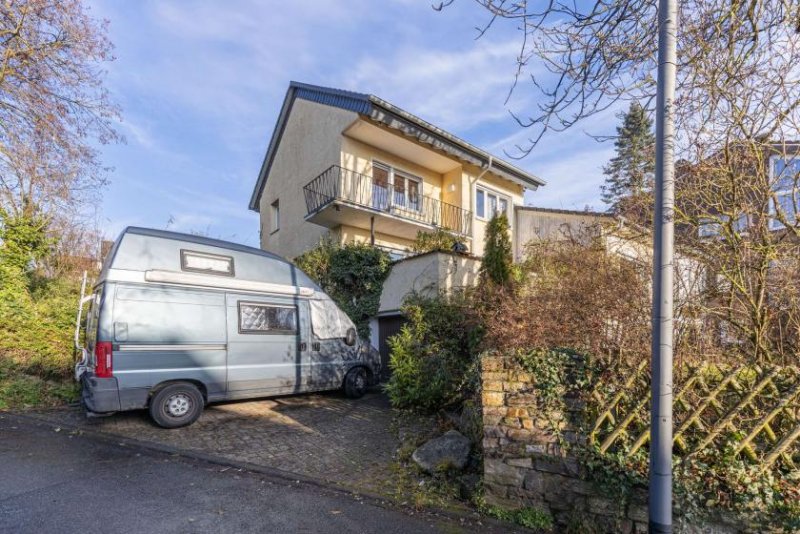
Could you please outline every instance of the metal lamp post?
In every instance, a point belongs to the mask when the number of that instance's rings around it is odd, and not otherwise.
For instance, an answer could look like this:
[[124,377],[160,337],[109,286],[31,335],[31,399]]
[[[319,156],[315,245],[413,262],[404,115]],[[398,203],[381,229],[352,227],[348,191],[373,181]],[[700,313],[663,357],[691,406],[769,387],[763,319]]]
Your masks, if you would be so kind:
[[656,138],[653,278],[651,370],[652,405],[651,410],[651,436],[649,472],[649,532],[654,533],[672,533],[672,448],[673,436],[672,415],[673,393],[673,270],[674,236],[674,101],[676,73],[677,0],[659,0],[658,15],[659,34],[656,121]]

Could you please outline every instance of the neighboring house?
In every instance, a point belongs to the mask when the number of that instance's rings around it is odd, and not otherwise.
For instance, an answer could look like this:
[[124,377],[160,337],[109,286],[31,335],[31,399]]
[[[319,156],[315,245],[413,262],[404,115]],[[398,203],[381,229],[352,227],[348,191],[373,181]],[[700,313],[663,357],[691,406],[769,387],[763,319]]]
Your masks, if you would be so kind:
[[[684,211],[694,214],[697,218],[697,236],[702,239],[724,237],[723,225],[731,224],[731,231],[744,236],[762,219],[767,218],[767,228],[773,232],[786,232],[786,225],[797,226],[800,195],[800,144],[793,142],[766,145],[757,161],[739,154],[735,145],[731,148],[732,158],[739,158],[738,167],[742,176],[752,176],[752,182],[746,186],[739,186],[736,200],[731,192],[730,202],[725,202],[724,209],[720,206],[705,206],[699,200],[684,207]],[[686,178],[679,177],[677,188],[681,188],[681,180],[689,180],[689,187],[698,187],[690,181],[702,183],[707,169],[702,164],[695,166],[687,166],[684,173]],[[714,168],[714,157],[706,167]],[[724,204],[717,199],[717,204]]]
[[[514,246],[514,254],[517,261],[522,260],[528,253],[536,253],[530,247],[539,243],[571,241],[587,246],[593,243],[599,243],[607,253],[634,263],[647,270],[651,268],[653,261],[653,239],[651,231],[625,219],[607,212],[577,211],[526,206],[515,207],[515,218],[517,230]],[[678,306],[700,293],[705,287],[705,271],[703,265],[690,250],[679,248],[675,253],[674,264],[675,268],[676,300]]]
[[542,180],[375,96],[293,82],[289,86],[250,201],[250,208],[261,214],[261,248],[292,259],[313,247],[326,235],[340,242],[368,242],[385,249],[398,258],[404,256],[418,232],[444,228],[464,237],[470,254],[481,257],[486,223],[497,210],[507,212],[514,233],[513,209],[522,204],[525,189],[534,190],[545,184]]
[[587,210],[581,211],[545,208],[529,206],[516,206],[514,220],[517,231],[514,235],[513,246],[515,260],[519,261],[525,257],[527,246],[540,242],[575,240],[584,243],[589,239],[599,236],[604,226],[614,225],[617,220],[615,216],[609,213],[597,212]]

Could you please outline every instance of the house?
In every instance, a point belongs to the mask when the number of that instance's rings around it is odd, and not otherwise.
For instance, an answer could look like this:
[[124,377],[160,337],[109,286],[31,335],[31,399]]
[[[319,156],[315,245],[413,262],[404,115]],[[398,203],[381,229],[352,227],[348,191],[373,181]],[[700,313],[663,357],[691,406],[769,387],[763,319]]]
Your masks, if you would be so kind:
[[515,261],[519,261],[525,257],[527,246],[540,242],[546,242],[574,240],[584,243],[589,239],[600,236],[604,228],[615,224],[617,218],[608,212],[583,211],[547,208],[530,206],[515,206],[514,222],[517,229],[512,240]]
[[495,211],[507,212],[514,233],[513,208],[522,205],[525,189],[534,190],[545,184],[543,180],[375,96],[291,81],[248,206],[261,214],[261,248],[292,259],[313,247],[325,236],[344,242],[368,242],[388,251],[397,258],[404,256],[418,232],[444,228],[463,237],[470,253],[478,257],[482,255],[485,226]]
[[[250,209],[260,213],[260,243],[262,249],[293,259],[315,246],[325,237],[341,242],[366,242],[385,250],[397,261],[384,284],[378,317],[372,320],[372,344],[380,349],[385,361],[388,357],[386,338],[398,330],[401,300],[411,291],[434,293],[476,283],[486,225],[496,212],[505,212],[509,218],[512,236],[516,233],[515,208],[522,205],[525,191],[538,189],[545,181],[376,96],[300,83],[290,82],[249,203]],[[408,252],[418,233],[446,229],[464,239],[468,254],[431,253],[409,258]]]

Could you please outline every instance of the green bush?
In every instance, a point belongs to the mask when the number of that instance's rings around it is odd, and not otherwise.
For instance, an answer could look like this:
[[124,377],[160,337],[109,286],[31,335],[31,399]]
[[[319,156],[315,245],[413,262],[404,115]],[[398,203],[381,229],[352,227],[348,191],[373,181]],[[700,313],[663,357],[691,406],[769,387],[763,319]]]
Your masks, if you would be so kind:
[[411,251],[418,254],[434,251],[453,251],[456,245],[465,245],[464,239],[444,229],[438,229],[433,232],[428,232],[418,231],[416,238],[411,247]]
[[484,254],[481,269],[481,273],[484,279],[499,286],[508,286],[513,280],[514,275],[512,250],[510,238],[510,225],[506,215],[502,213],[492,217],[486,228]]
[[51,253],[52,240],[45,237],[45,227],[41,221],[7,217],[0,215],[0,408],[12,408],[56,403],[75,398],[76,390],[71,378],[73,362],[73,329],[81,285],[76,278],[64,275],[58,278],[47,277],[39,262]]
[[467,297],[461,294],[429,298],[413,294],[405,299],[402,311],[407,321],[398,334],[389,339],[391,376],[386,389],[392,403],[395,407],[427,412],[460,404],[476,390],[478,378],[477,359],[477,349],[482,337],[483,329],[475,317]]
[[387,252],[365,243],[348,243],[342,246],[328,239],[324,239],[318,246],[295,259],[295,264],[320,285],[320,286],[354,322],[361,338],[368,338],[370,333],[369,326],[369,318],[377,315],[383,283],[391,270],[391,260]]

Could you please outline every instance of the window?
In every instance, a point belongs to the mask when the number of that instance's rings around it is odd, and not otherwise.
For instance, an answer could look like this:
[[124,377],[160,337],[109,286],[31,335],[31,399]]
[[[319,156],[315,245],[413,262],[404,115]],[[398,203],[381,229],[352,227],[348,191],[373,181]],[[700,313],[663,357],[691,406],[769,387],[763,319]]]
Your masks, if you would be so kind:
[[271,232],[269,233],[274,233],[280,229],[280,208],[279,201],[277,198],[271,205]]
[[772,157],[771,176],[772,189],[776,196],[770,206],[771,217],[770,222],[770,228],[775,230],[783,228],[784,224],[777,218],[778,213],[791,225],[797,224],[797,208],[800,201],[798,194],[798,181],[800,177],[800,158],[794,158]]
[[509,199],[490,191],[479,188],[476,188],[476,214],[479,218],[488,219],[499,213],[504,213],[508,216],[509,204]]
[[390,180],[390,168],[381,164],[375,163],[373,167],[372,204],[373,207],[380,210],[385,210],[388,205],[388,192]]
[[229,276],[234,276],[234,263],[232,257],[200,252],[185,250],[181,250],[181,269],[185,271],[200,272],[210,274]]
[[239,316],[239,332],[245,334],[293,334],[297,332],[296,307],[290,306],[239,302],[238,306]]
[[[712,218],[710,217],[700,218],[698,228],[698,234],[700,238],[717,237],[721,235],[722,231],[722,224],[726,224],[729,219],[730,215],[718,215]],[[750,225],[750,220],[748,214],[740,214],[733,223],[732,230],[738,234],[746,234]]]
[[719,222],[708,218],[701,218],[699,222],[698,229],[698,234],[700,238],[704,238],[713,237],[719,236],[721,231],[721,227]]
[[392,205],[401,207],[416,211],[421,211],[421,199],[422,181],[416,177],[379,162],[373,162],[373,207],[380,209],[387,209],[389,202],[389,191],[392,190],[391,201]]

